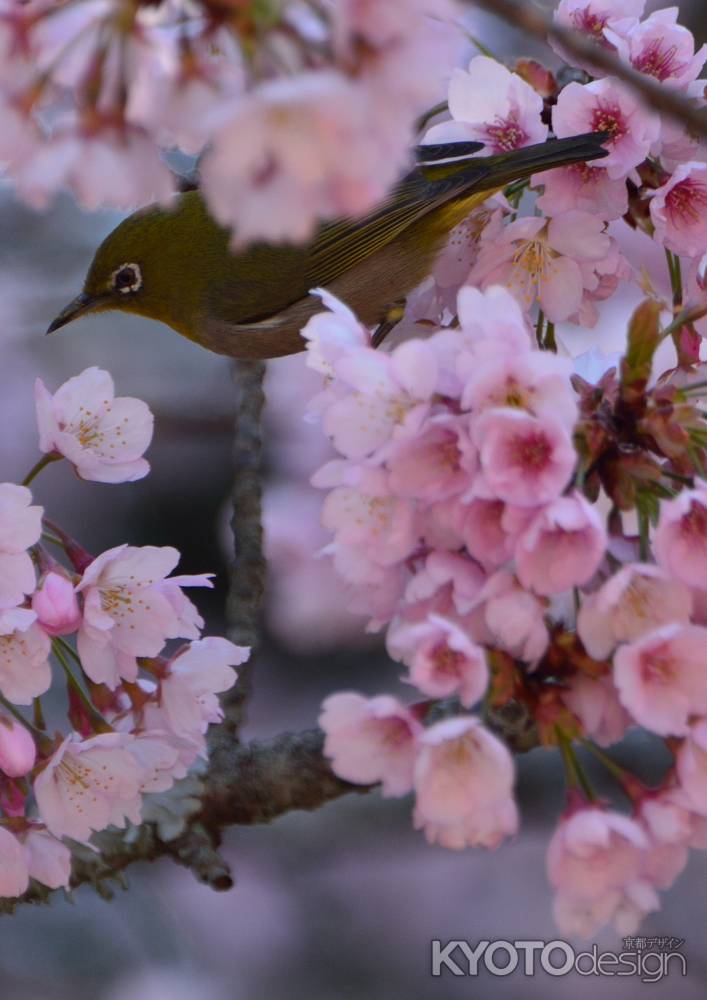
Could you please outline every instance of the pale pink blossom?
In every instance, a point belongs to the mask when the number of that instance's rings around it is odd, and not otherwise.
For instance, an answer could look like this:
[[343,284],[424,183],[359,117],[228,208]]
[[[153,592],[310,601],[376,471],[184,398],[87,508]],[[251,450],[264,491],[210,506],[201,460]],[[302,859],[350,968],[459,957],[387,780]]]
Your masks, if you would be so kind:
[[707,250],[707,163],[692,161],[678,166],[668,181],[655,192],[650,202],[651,219],[655,228],[655,238],[674,253],[690,257],[702,256]]
[[451,77],[448,99],[452,122],[434,126],[426,133],[425,142],[442,142],[469,139],[484,142],[488,153],[502,153],[544,141],[547,136],[547,127],[541,120],[543,98],[524,80],[494,59],[481,55],[472,58],[467,71],[455,69]]
[[705,667],[705,644],[707,640],[707,627],[685,624],[664,625],[620,647],[614,657],[614,678],[622,702],[639,724],[660,735],[685,735],[689,730],[689,716],[707,713],[707,671]]
[[93,367],[68,380],[52,396],[40,378],[35,383],[35,398],[41,450],[46,453],[60,453],[74,465],[79,476],[87,480],[111,483],[131,481],[142,478],[149,472],[149,464],[142,456],[152,439],[153,417],[145,402],[129,397],[115,397],[113,381],[109,373]]
[[618,242],[610,236],[610,242],[604,257],[599,260],[579,261],[584,289],[583,299],[577,312],[569,317],[569,321],[582,325],[589,329],[593,328],[599,320],[599,313],[596,303],[610,298],[615,292],[622,281],[631,281],[635,274],[629,262],[620,251]]
[[546,171],[531,178],[532,187],[542,186],[544,192],[537,198],[536,206],[549,216],[559,215],[572,210],[578,210],[596,215],[603,220],[611,220],[621,218],[628,211],[628,191],[625,179],[611,179],[607,170],[590,163],[579,163]]
[[580,721],[584,735],[602,746],[610,746],[622,739],[626,730],[632,723],[632,719],[620,701],[616,687],[610,675],[594,678],[579,672],[569,680],[561,695],[564,702]]
[[332,760],[332,768],[339,777],[358,784],[370,784],[381,782],[382,794],[386,796],[403,796],[412,789],[417,742],[423,727],[408,709],[392,696],[381,695],[368,699],[354,692],[342,692],[329,696],[323,703],[319,722],[326,735],[323,752]]
[[490,496],[518,506],[529,507],[547,503],[561,495],[570,478],[577,459],[567,427],[555,418],[545,415],[541,420],[518,409],[500,408],[485,411],[474,424],[474,436],[479,450],[480,466]]
[[425,694],[435,698],[445,698],[457,693],[462,706],[470,708],[482,698],[488,685],[489,673],[484,651],[454,621],[432,613],[425,622],[411,624],[403,623],[388,632],[387,646],[390,655],[409,666],[409,681]]
[[[83,667],[90,679],[115,689],[121,677],[134,682],[137,676],[137,657],[159,655],[166,639],[192,635],[194,628],[194,616],[185,614],[182,598],[177,602],[172,588],[185,578],[164,579],[180,559],[178,551],[172,547],[136,546],[121,545],[99,555],[86,569],[76,589],[83,597],[83,617],[78,633],[77,644]],[[200,577],[185,579],[196,580],[199,585],[208,584]]]
[[311,317],[301,331],[301,335],[307,343],[307,366],[330,379],[335,376],[337,363],[343,356],[360,348],[370,347],[370,334],[346,304],[324,289],[317,288],[311,291],[322,299],[323,311]]
[[120,733],[108,733],[82,740],[74,734],[67,737],[49,760],[34,782],[34,790],[40,816],[50,832],[57,837],[67,836],[80,842],[86,842],[93,831],[99,831],[110,825],[124,827],[126,819],[139,824],[141,803],[140,788],[142,775],[139,767],[126,746],[133,737]]
[[461,849],[468,846],[497,847],[504,838],[517,833],[518,815],[513,795],[514,773],[513,759],[506,746],[474,717],[460,716],[438,722],[426,729],[421,737],[414,775],[415,799],[414,824],[417,829],[423,829],[429,842],[453,849]]
[[664,570],[688,585],[699,588],[703,586],[707,577],[707,488],[700,485],[694,489],[684,490],[675,498],[661,503],[659,521],[652,540],[653,550],[657,561]]
[[340,353],[333,367],[336,380],[332,389],[339,390],[325,409],[322,422],[325,431],[338,451],[347,458],[358,459],[374,453],[392,438],[411,436],[418,431],[429,411],[430,400],[437,386],[437,363],[433,347],[424,341],[412,340],[399,346],[390,354],[365,347],[358,350]]
[[643,101],[622,84],[609,77],[583,85],[572,81],[560,93],[557,104],[553,110],[553,129],[560,138],[591,131],[607,131],[611,137],[603,144],[610,154],[595,165],[606,170],[611,179],[621,179],[645,159],[659,134],[660,120],[656,114],[647,109]]
[[12,608],[21,603],[27,595],[34,591],[36,583],[33,564],[27,549],[40,540],[43,507],[31,505],[32,497],[30,490],[12,483],[0,483],[0,609]]
[[624,566],[609,578],[598,591],[583,596],[577,619],[577,631],[589,655],[598,660],[608,658],[619,643],[633,640],[662,625],[687,623],[690,619],[693,601],[690,591],[686,586],[655,565],[650,564],[632,563]]
[[587,284],[582,264],[598,262],[605,258],[611,245],[610,237],[604,232],[604,223],[600,218],[575,209],[549,219],[534,217],[520,218],[505,227],[498,238],[486,240],[482,237],[479,254],[468,280],[484,288],[498,283],[506,285],[524,309],[530,309],[537,300],[546,317],[553,323],[568,319],[580,309]]
[[24,850],[18,839],[7,829],[0,827],[0,897],[14,898],[22,895],[27,889],[29,885],[29,873]]
[[[372,125],[366,91],[333,69],[265,81],[236,103],[230,120],[215,132],[211,146],[200,165],[202,188],[214,217],[223,225],[235,227],[235,239],[241,243],[254,238],[303,240],[320,219],[361,214],[382,198],[395,177],[401,161],[385,156],[386,150]],[[248,144],[241,141],[244,134],[249,136]]]
[[20,197],[34,208],[44,209],[60,189],[68,188],[85,208],[92,211],[102,208],[130,209],[155,201],[166,202],[175,191],[174,176],[160,156],[153,139],[140,128],[127,125],[121,128],[104,127],[92,135],[82,134],[77,123],[70,123],[55,131],[42,145],[33,148],[13,164],[12,178]]
[[390,494],[387,474],[381,469],[348,466],[332,462],[319,471],[313,479],[314,484],[324,486],[343,480],[343,485],[337,486],[325,498],[322,513],[322,522],[325,528],[335,533],[335,547],[345,547],[350,557],[350,572],[344,575],[353,582],[364,582],[359,577],[358,568],[365,569],[370,564],[374,566],[391,566],[408,556],[417,542],[415,512],[409,501],[396,498]]
[[25,858],[30,877],[38,881],[51,889],[68,888],[71,875],[71,853],[67,847],[45,830],[33,826],[28,830],[23,843]]
[[676,22],[680,9],[675,6],[651,12],[648,18],[633,26],[628,31],[616,32],[608,28],[605,36],[615,47],[620,56],[630,62],[634,69],[653,77],[665,86],[686,89],[699,75],[707,57],[707,44],[695,53],[695,38],[690,30]]
[[[535,347],[527,319],[513,295],[503,285],[490,285],[483,290],[469,285],[461,288],[458,295],[457,309],[464,350],[470,353],[473,358],[494,360],[501,356],[515,356],[533,351]],[[500,232],[494,232],[493,240],[500,238]]]
[[682,789],[673,787],[646,795],[641,801],[637,810],[637,817],[642,823],[650,839],[650,848],[647,854],[645,868],[653,884],[660,889],[669,889],[687,864],[689,847],[698,846],[699,831],[704,819],[691,810],[690,801]]
[[[585,35],[592,41],[606,49],[614,49],[613,43],[607,38],[606,28],[612,27],[618,30],[627,31],[635,25],[642,14],[645,6],[645,0],[567,0],[560,0],[554,12],[554,19],[561,25]],[[597,76],[598,70],[590,60],[580,58],[566,49],[558,42],[551,38],[550,43],[560,57],[571,65],[579,67]]]
[[549,637],[545,619],[546,607],[542,600],[523,588],[511,572],[500,569],[489,578],[479,596],[478,607],[472,620],[472,631],[477,641],[487,645],[496,646],[531,665],[536,663],[546,650],[549,643]]
[[430,606],[443,613],[454,612],[459,615],[467,614],[476,604],[486,580],[485,574],[475,562],[458,553],[434,551],[428,555],[407,584],[405,591],[405,602],[410,605],[425,605],[428,601]]
[[522,585],[541,595],[558,594],[567,589],[587,583],[597,570],[604,556],[607,543],[606,528],[595,507],[587,502],[583,496],[575,491],[570,495],[559,497],[541,510],[517,540],[515,548],[516,572]]
[[677,754],[677,772],[681,788],[687,797],[688,806],[703,816],[707,816],[707,719],[701,718],[690,727],[687,733],[687,738],[682,744]]
[[502,355],[496,358],[476,359],[470,354],[460,357],[458,370],[464,384],[461,400],[462,406],[477,415],[490,407],[513,407],[525,410],[535,416],[553,415],[569,426],[573,426],[577,418],[576,396],[571,386],[572,362],[549,352],[535,351],[516,355]]
[[561,820],[549,844],[547,855],[547,869],[549,880],[557,892],[554,902],[554,913],[559,929],[566,934],[590,937],[606,924],[613,923],[619,933],[629,933],[637,927],[639,918],[659,906],[655,892],[643,873],[645,854],[649,847],[648,837],[638,822],[620,814],[592,806],[580,809]]
[[7,716],[0,716],[0,770],[10,777],[21,777],[27,774],[34,766],[36,758],[36,747],[33,739],[29,732],[24,726]]
[[398,496],[418,499],[427,503],[443,500],[461,493],[468,487],[476,468],[476,451],[469,434],[469,418],[441,414],[427,421],[416,436],[393,443],[387,455],[387,464],[390,472],[389,485],[392,492]]
[[149,793],[168,790],[173,784],[175,779],[186,776],[186,767],[181,758],[180,749],[174,741],[171,733],[149,729],[135,734],[135,738],[128,743],[126,748],[134,758],[141,772],[140,793]]
[[167,727],[177,735],[203,734],[210,723],[219,721],[224,716],[217,695],[231,688],[237,679],[237,673],[233,668],[242,664],[248,659],[250,652],[249,648],[237,646],[224,638],[208,637],[191,643],[170,661],[168,675],[160,682],[160,701]]
[[64,571],[52,569],[44,576],[32,597],[32,608],[37,616],[37,621],[48,634],[54,636],[71,634],[77,630],[81,621],[81,613],[73,584]]
[[29,705],[35,697],[45,693],[51,685],[51,668],[48,660],[51,648],[50,639],[43,629],[37,625],[35,612],[20,608],[0,612],[0,692],[14,704]]
[[499,500],[475,498],[465,506],[461,528],[461,536],[468,551],[486,570],[499,568],[509,561],[513,554],[518,535],[534,516],[535,512],[534,508],[523,508],[512,507]]

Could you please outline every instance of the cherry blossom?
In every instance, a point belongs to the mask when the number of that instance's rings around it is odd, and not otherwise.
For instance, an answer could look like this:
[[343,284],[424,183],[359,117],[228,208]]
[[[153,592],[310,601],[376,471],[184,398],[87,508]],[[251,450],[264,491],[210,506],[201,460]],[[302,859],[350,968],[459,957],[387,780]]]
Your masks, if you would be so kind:
[[535,203],[546,215],[553,216],[576,210],[594,214],[605,220],[618,219],[628,211],[628,191],[625,179],[612,179],[605,168],[591,164],[581,163],[558,168],[531,177],[531,185],[535,187],[542,186],[543,191]]
[[324,752],[332,761],[333,770],[340,777],[359,784],[381,783],[383,796],[401,796],[412,789],[417,743],[422,727],[411,712],[394,697],[383,695],[368,699],[354,692],[343,692],[329,696],[323,703],[319,721],[326,735]]
[[664,735],[685,735],[689,728],[689,717],[694,714],[707,714],[707,673],[704,666],[704,654],[707,631],[703,626],[672,624],[656,629],[620,647],[614,656],[614,672],[615,682],[622,702],[639,724],[652,731]]
[[516,833],[518,824],[517,810],[512,795],[514,776],[513,761],[507,748],[474,717],[462,716],[438,722],[426,729],[420,739],[420,748],[414,772],[415,802],[414,823],[416,828],[423,829],[429,842],[456,849],[472,846],[497,847],[504,838]]
[[457,693],[463,707],[470,708],[482,698],[488,685],[489,675],[484,650],[471,640],[463,629],[450,620],[433,613],[424,623],[408,625],[404,622],[396,629],[391,628],[388,635],[388,649],[392,657],[400,660],[409,667],[409,681],[422,692],[432,697],[441,698]]
[[29,705],[33,699],[47,691],[51,683],[51,670],[48,660],[50,649],[50,639],[37,623],[35,612],[19,608],[0,612],[0,692],[8,699],[16,704]]
[[51,834],[59,838],[67,836],[80,842],[86,842],[93,831],[99,831],[110,825],[124,827],[126,820],[139,823],[141,800],[140,791],[141,771],[127,747],[132,737],[121,733],[105,733],[83,741],[75,735],[68,736],[51,757],[34,782],[34,791],[40,816]]
[[636,70],[651,76],[664,85],[684,89],[698,77],[707,58],[707,45],[703,45],[696,53],[693,34],[684,26],[677,24],[678,7],[671,7],[652,12],[648,18],[623,32],[611,31],[611,25],[605,33],[606,38],[614,45],[619,55],[628,60]]
[[457,369],[464,380],[464,388],[461,399],[462,406],[478,414],[489,407],[516,407],[527,411],[535,416],[554,415],[571,427],[577,419],[577,402],[569,380],[572,369],[572,361],[547,352],[533,351],[522,354],[475,360],[472,354],[460,357]]
[[54,889],[63,887],[68,889],[71,873],[71,853],[67,847],[44,829],[32,826],[25,835],[23,844],[28,872],[30,876],[50,888]]
[[707,488],[700,486],[695,489],[682,491],[678,496],[661,504],[659,521],[652,542],[655,556],[660,566],[680,581],[694,587],[701,588],[707,576]]
[[36,583],[32,561],[26,550],[40,539],[43,507],[31,504],[32,497],[29,489],[10,483],[1,483],[0,488],[0,609],[12,608],[21,603],[27,595],[34,591]]
[[707,719],[701,718],[687,730],[687,738],[680,747],[677,756],[677,771],[681,787],[685,793],[690,807],[703,816],[707,816]]
[[[586,35],[594,42],[607,49],[615,47],[609,39],[606,29],[611,27],[625,31],[634,26],[643,13],[645,5],[645,0],[580,0],[560,0],[554,12],[553,18],[561,25]],[[584,69],[593,74],[597,71],[592,62],[581,59],[568,51],[554,39],[550,39],[550,44],[566,62]]]
[[37,620],[44,631],[53,636],[70,634],[78,630],[81,620],[81,614],[73,583],[65,573],[52,569],[42,579],[32,596],[32,609],[37,616]]
[[562,693],[562,700],[578,718],[582,726],[583,733],[601,746],[607,747],[619,742],[632,722],[631,717],[619,700],[618,692],[611,676],[607,675],[595,679],[584,674],[578,674],[569,680],[567,687]]
[[474,424],[474,436],[479,450],[480,468],[490,495],[511,504],[527,507],[549,502],[558,496],[567,484],[573,470],[576,457],[565,426],[553,417],[536,418],[522,411],[505,407],[485,411]]
[[656,191],[650,203],[651,219],[655,228],[655,238],[674,253],[691,257],[702,256],[707,246],[707,223],[704,218],[707,207],[707,164],[693,161],[678,166],[667,183]]
[[596,807],[580,808],[561,820],[549,844],[547,855],[548,878],[557,892],[554,902],[555,921],[563,933],[589,938],[605,924],[613,923],[619,933],[631,933],[645,913],[659,908],[658,900],[654,890],[643,874],[644,858],[649,846],[648,838],[638,822],[620,814]]
[[622,84],[608,77],[583,85],[573,81],[560,92],[552,117],[554,131],[559,138],[589,131],[606,131],[610,137],[604,145],[610,154],[595,165],[606,170],[611,179],[623,178],[646,157],[653,142],[657,140],[660,128],[659,118],[645,107],[644,103]]
[[[176,565],[180,555],[175,548],[150,546],[138,547],[122,545],[101,553],[86,569],[76,589],[83,597],[83,617],[78,633],[78,650],[84,670],[92,680],[115,688],[121,677],[133,681],[137,676],[137,657],[158,655],[166,639],[193,633],[193,623],[175,610],[174,596],[164,592],[165,577]],[[203,578],[196,577],[198,585],[204,585]],[[178,586],[173,579],[170,586]]]
[[68,380],[52,396],[40,378],[36,381],[35,394],[41,451],[48,454],[55,452],[65,457],[75,466],[77,474],[82,478],[94,481],[112,483],[131,481],[142,478],[149,472],[149,464],[142,456],[152,439],[153,418],[145,402],[128,397],[115,397],[113,380],[106,371],[93,367]]
[[246,662],[250,654],[249,648],[238,646],[221,637],[208,637],[191,643],[170,660],[167,676],[160,682],[160,700],[166,725],[176,736],[203,734],[211,722],[219,721],[224,716],[216,694],[231,689],[237,678],[237,673],[233,668]]
[[390,470],[389,487],[396,496],[415,498],[428,502],[438,501],[461,493],[468,484],[476,466],[476,453],[469,434],[468,420],[451,416],[440,416],[429,420],[416,437],[393,443],[389,453],[388,464]]
[[577,492],[554,500],[538,514],[519,538],[514,549],[518,577],[522,585],[541,595],[557,594],[573,586],[579,586],[588,582],[597,570],[603,558],[607,543],[606,530],[598,512]]
[[479,255],[468,280],[486,287],[499,283],[505,284],[516,297],[522,307],[528,309],[537,298],[544,313],[552,323],[570,318],[580,309],[585,289],[595,282],[586,280],[582,264],[599,262],[605,259],[611,245],[611,239],[604,231],[603,220],[578,210],[572,210],[549,220],[538,218],[522,218],[506,226],[497,239],[487,241],[482,237]]
[[524,80],[494,59],[482,55],[472,58],[467,71],[454,70],[450,82],[448,99],[452,122],[433,126],[426,134],[425,142],[442,142],[473,139],[485,143],[487,153],[502,153],[546,140],[548,127],[540,120],[543,104],[541,96]]
[[[371,127],[368,103],[362,90],[338,72],[317,72],[264,83],[239,100],[229,122],[217,131],[201,166],[202,185],[212,212],[221,224],[235,227],[239,243],[257,236],[275,241],[285,238],[303,240],[320,218],[360,215],[380,199],[393,181],[400,164],[386,155],[387,150]],[[242,144],[242,134],[249,134],[249,143]],[[341,148],[350,152],[342,158]]]
[[514,574],[502,568],[491,576],[480,593],[476,611],[472,620],[472,629],[477,641],[500,648],[532,665],[542,656],[548,645],[549,637],[545,620],[545,603],[521,586]]
[[13,898],[20,896],[27,890],[29,883],[29,874],[26,857],[22,846],[17,838],[7,829],[0,827],[0,896]]
[[619,643],[635,639],[662,625],[686,623],[690,620],[693,601],[689,588],[653,564],[630,563],[624,566],[606,581],[599,590],[584,596],[577,618],[577,631],[588,653],[597,660],[608,658]]
[[36,758],[36,747],[32,737],[26,728],[14,720],[6,716],[0,716],[0,770],[10,777],[20,777],[31,771],[34,766]]

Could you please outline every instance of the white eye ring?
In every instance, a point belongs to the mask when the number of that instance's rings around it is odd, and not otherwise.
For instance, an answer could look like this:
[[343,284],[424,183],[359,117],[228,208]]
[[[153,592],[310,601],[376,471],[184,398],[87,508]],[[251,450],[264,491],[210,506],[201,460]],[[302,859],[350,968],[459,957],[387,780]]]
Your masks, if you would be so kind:
[[[141,269],[139,265],[135,263],[123,263],[111,274],[111,287],[122,294],[130,294],[139,291],[143,282]],[[134,277],[132,284],[118,286],[117,282],[118,276],[127,269],[132,270]]]

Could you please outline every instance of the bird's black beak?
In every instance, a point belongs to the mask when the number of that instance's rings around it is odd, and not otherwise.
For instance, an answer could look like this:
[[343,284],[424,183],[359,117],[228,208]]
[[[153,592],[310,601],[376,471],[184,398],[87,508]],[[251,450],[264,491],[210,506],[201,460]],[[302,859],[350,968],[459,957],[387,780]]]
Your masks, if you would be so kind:
[[49,326],[46,333],[50,334],[83,315],[95,309],[103,300],[101,297],[95,296],[82,292],[59,313]]

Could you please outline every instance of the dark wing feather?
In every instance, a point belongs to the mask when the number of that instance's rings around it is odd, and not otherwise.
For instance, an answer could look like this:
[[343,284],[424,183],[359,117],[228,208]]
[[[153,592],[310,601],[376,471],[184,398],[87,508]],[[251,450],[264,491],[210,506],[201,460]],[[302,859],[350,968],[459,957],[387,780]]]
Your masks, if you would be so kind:
[[402,181],[376,211],[360,220],[345,220],[323,226],[308,249],[308,279],[311,287],[327,285],[359,263],[389,244],[412,224],[462,191],[472,188],[475,182],[481,183],[489,172],[487,164],[482,160],[472,166],[468,161],[460,172],[459,163],[417,169]]

